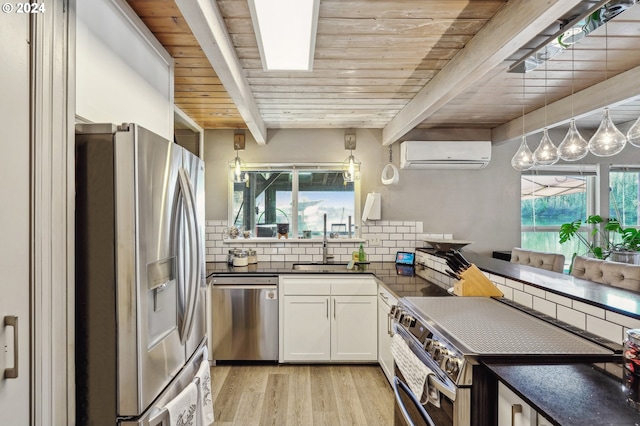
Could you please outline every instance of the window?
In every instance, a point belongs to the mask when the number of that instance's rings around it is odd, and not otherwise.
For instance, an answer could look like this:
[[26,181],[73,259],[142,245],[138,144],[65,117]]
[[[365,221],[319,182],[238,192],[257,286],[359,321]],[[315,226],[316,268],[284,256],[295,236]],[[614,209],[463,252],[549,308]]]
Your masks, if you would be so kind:
[[521,247],[532,250],[565,254],[567,267],[570,263],[574,252],[583,255],[584,249],[577,240],[563,244],[559,244],[559,233],[560,225],[579,219],[585,220],[594,210],[595,168],[591,171],[587,170],[575,171],[552,170],[538,171],[528,174],[521,174]]
[[[327,214],[327,234],[332,233],[343,238],[356,235],[359,224],[359,182],[344,182],[341,165],[285,166],[274,167],[255,165],[249,165],[249,178],[247,183],[231,184],[230,214],[229,223],[241,229],[250,231],[253,237],[274,237],[286,230],[289,238],[307,238],[322,237],[324,225],[324,214]],[[351,232],[349,232],[349,222],[351,222]]]
[[640,181],[640,168],[624,167],[612,167],[610,171],[610,217],[616,218],[621,223],[623,227],[636,227],[640,225],[638,221],[638,215],[640,207],[639,201]]

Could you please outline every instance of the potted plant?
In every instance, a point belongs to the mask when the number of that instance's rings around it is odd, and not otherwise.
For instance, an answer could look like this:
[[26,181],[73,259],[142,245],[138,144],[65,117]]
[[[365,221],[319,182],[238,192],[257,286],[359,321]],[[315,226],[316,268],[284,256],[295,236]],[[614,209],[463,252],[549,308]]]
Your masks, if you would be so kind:
[[579,219],[569,223],[562,224],[560,228],[559,237],[559,241],[561,244],[576,238],[586,246],[586,254],[598,259],[604,260],[610,258],[611,260],[629,263],[638,263],[640,260],[640,231],[634,228],[623,228],[617,219],[613,218],[604,219],[599,215],[590,215],[583,223],[593,225],[593,229],[590,232],[591,237],[598,236],[597,241],[599,241],[600,245],[590,241],[579,231],[583,221]]

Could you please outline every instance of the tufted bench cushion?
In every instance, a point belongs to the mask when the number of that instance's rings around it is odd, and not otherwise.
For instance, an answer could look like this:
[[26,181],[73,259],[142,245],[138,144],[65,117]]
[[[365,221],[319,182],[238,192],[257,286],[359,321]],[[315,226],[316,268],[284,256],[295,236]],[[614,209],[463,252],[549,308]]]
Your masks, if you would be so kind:
[[511,262],[547,270],[561,273],[563,272],[565,257],[561,254],[539,252],[517,248],[513,248],[511,255]]
[[571,273],[572,276],[612,286],[640,292],[640,265],[636,265],[590,258],[576,255]]

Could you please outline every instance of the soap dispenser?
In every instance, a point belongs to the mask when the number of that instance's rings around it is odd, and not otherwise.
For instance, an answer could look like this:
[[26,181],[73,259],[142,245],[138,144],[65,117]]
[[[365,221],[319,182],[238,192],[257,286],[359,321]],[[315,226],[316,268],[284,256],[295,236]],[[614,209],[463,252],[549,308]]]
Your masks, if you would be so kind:
[[358,254],[358,261],[362,262],[366,261],[366,255],[364,251],[363,245],[364,244],[360,243]]

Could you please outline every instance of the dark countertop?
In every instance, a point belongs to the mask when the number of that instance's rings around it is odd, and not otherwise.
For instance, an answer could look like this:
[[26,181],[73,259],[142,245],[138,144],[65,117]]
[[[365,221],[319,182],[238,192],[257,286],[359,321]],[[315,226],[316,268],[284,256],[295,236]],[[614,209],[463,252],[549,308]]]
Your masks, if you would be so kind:
[[587,364],[553,365],[517,365],[485,364],[497,377],[541,414],[554,424],[563,426],[580,425],[612,425],[619,426],[640,424],[640,411],[637,411],[626,402],[627,396],[624,381]]
[[[546,291],[577,300],[590,305],[610,310],[633,318],[640,319],[640,293],[631,291],[577,278],[566,274],[549,271],[476,254],[462,251],[463,256],[481,270],[537,287]],[[435,255],[439,255],[435,251],[428,249],[417,249]]]
[[244,267],[230,267],[224,262],[207,262],[207,277],[214,275],[272,274],[276,275],[285,274],[346,274],[353,275],[366,274],[373,275],[398,297],[417,296],[450,296],[445,289],[418,276],[406,276],[398,274],[394,262],[374,262],[367,265],[365,270],[324,271],[318,272],[293,270],[293,262],[261,262]]

